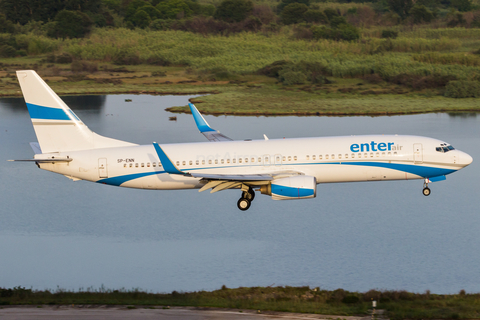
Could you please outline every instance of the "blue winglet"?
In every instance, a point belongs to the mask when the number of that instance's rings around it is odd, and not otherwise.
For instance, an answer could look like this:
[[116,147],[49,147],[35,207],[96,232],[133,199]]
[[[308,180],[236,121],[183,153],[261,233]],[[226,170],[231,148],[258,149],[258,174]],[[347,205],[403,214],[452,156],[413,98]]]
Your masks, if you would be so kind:
[[195,106],[191,103],[189,103],[189,106],[197,126],[201,133],[206,132],[212,131],[216,132],[217,131],[211,128],[203,117]]
[[185,173],[179,170],[172,162],[168,157],[160,146],[155,142],[153,142],[153,145],[161,162],[163,166],[165,171],[170,174],[176,174],[185,175]]

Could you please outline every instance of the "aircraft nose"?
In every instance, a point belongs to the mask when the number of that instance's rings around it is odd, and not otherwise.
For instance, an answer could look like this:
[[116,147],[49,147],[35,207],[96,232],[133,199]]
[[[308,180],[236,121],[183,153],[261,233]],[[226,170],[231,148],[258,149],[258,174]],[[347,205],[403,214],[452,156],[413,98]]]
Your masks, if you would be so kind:
[[463,151],[460,155],[459,160],[461,161],[459,161],[461,165],[466,166],[470,165],[473,161],[473,158],[468,154],[464,152]]

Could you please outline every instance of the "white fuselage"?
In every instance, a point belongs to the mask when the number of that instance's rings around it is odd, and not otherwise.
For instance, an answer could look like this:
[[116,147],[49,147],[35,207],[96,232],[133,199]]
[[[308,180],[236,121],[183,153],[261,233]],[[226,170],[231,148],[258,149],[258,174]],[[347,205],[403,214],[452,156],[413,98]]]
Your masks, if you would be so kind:
[[[420,179],[442,176],[456,171],[471,163],[472,159],[468,154],[458,150],[440,152],[435,149],[445,143],[439,140],[420,136],[371,135],[363,136],[328,137],[287,139],[170,144],[160,145],[178,169],[184,172],[208,174],[268,174],[288,170],[299,172],[316,178],[317,183]],[[39,163],[40,168],[65,175],[71,178],[80,179],[124,187],[150,189],[185,189],[200,188],[205,184],[198,178],[170,174],[165,172],[153,145],[141,145],[84,150],[50,154],[57,157],[68,157],[74,160],[70,162]]]

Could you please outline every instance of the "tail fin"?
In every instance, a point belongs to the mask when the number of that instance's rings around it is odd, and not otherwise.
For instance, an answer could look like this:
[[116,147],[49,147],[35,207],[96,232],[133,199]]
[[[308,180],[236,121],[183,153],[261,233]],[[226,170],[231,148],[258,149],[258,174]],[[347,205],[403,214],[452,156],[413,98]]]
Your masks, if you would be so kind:
[[42,153],[71,151],[134,145],[134,144],[101,136],[91,131],[60,98],[40,77],[34,70],[27,70],[23,71],[17,71],[17,75],[21,88],[35,131]]

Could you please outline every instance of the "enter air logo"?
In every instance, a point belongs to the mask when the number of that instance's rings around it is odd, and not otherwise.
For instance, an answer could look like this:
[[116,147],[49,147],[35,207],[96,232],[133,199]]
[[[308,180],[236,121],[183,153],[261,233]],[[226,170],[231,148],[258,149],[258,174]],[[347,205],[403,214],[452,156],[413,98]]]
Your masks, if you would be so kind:
[[403,146],[396,145],[392,142],[383,142],[377,143],[373,141],[369,142],[371,143],[353,144],[349,147],[352,152],[361,152],[380,151],[384,151],[401,150]]

